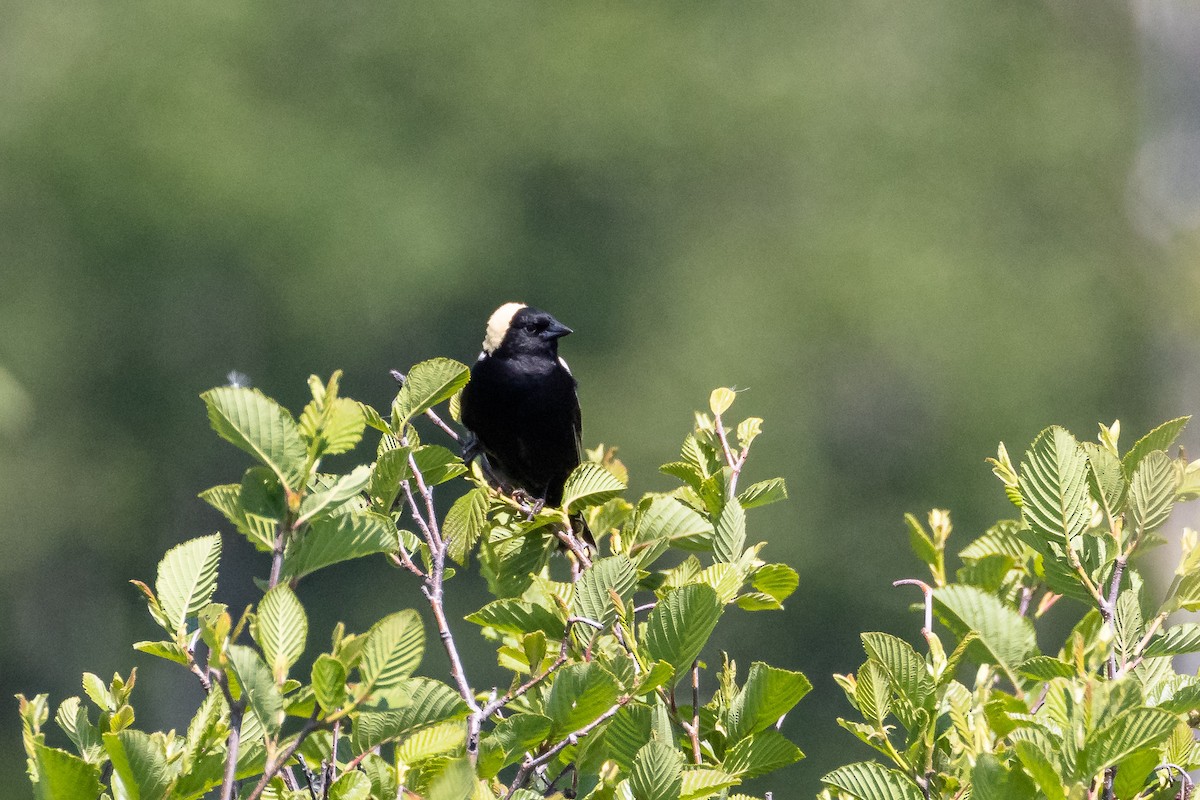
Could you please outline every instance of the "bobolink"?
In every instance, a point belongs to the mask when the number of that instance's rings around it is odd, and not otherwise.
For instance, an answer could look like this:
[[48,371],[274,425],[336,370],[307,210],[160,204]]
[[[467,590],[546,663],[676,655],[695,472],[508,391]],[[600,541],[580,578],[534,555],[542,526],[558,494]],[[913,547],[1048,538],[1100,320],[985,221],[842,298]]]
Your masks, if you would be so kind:
[[581,418],[575,380],[565,362],[558,355],[558,340],[573,331],[544,311],[519,303],[507,303],[498,308],[488,320],[482,353],[471,369],[471,378],[461,397],[461,420],[475,438],[467,455],[482,452],[494,476],[509,490],[519,489],[553,507],[561,504],[565,479],[580,462]]

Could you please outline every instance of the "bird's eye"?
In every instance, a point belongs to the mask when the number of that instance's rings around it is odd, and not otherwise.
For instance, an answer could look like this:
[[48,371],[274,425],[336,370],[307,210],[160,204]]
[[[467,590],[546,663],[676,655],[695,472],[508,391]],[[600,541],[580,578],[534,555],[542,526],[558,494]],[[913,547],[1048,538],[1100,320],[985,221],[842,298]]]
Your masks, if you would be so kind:
[[529,333],[535,333],[539,332],[539,325],[535,323],[530,323],[524,326],[525,330]]

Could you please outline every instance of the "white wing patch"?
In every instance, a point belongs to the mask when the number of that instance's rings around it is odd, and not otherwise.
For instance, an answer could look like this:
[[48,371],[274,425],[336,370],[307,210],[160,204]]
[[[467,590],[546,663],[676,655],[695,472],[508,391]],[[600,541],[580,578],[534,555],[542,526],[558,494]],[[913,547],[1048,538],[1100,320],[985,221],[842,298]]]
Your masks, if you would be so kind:
[[559,364],[566,370],[568,374],[572,374],[568,364],[561,356],[558,359]]
[[524,303],[510,302],[499,307],[491,316],[488,321],[483,346],[484,353],[491,354],[501,345],[513,318],[517,312],[526,307]]

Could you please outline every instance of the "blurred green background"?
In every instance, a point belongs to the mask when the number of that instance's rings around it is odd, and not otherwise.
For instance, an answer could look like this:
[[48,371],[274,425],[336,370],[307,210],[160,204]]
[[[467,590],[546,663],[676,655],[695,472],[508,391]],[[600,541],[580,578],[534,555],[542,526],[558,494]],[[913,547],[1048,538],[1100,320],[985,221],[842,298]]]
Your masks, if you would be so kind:
[[[751,515],[751,536],[771,541],[766,556],[796,565],[803,581],[785,612],[728,619],[716,639],[746,668],[753,657],[806,672],[817,687],[784,726],[810,758],[761,784],[779,797],[811,797],[824,770],[868,753],[834,723],[848,708],[829,676],[859,666],[858,631],[879,628],[916,639],[920,621],[891,581],[920,573],[908,552],[901,514],[951,507],[959,546],[1010,509],[983,460],[1003,438],[1018,455],[1040,427],[1056,421],[1091,439],[1097,420],[1123,419],[1128,443],[1157,420],[1200,409],[1176,389],[1189,369],[1196,294],[1190,259],[1141,237],[1129,209],[1131,167],[1149,124],[1137,22],[1125,4],[1052,2],[539,4],[533,3],[141,3],[128,0],[0,0],[0,609],[0,698],[49,690],[55,702],[78,692],[83,669],[106,675],[139,666],[140,725],[181,727],[198,691],[183,671],[128,649],[154,627],[128,578],[151,579],[160,554],[173,543],[229,526],[195,497],[206,486],[239,479],[247,459],[210,433],[198,395],[236,368],[294,410],[304,401],[306,375],[345,369],[344,393],[385,408],[395,390],[386,370],[439,354],[473,360],[491,310],[514,298],[546,308],[578,331],[562,347],[580,381],[587,443],[616,443],[632,472],[632,493],[671,486],[655,467],[671,459],[713,386],[746,388],[734,410],[767,419],[747,480],[784,474],[793,499]],[[421,603],[412,580],[375,562],[332,569],[300,590],[314,611],[312,648],[338,618],[360,629],[387,611]],[[235,607],[254,600],[249,577],[266,573],[266,560],[229,536],[219,599]],[[23,762],[14,702],[0,699],[0,786],[21,786]],[[451,609],[461,617],[484,601],[470,578],[451,584]],[[490,655],[477,648],[480,682],[502,678]],[[424,669],[440,672],[433,648]]]

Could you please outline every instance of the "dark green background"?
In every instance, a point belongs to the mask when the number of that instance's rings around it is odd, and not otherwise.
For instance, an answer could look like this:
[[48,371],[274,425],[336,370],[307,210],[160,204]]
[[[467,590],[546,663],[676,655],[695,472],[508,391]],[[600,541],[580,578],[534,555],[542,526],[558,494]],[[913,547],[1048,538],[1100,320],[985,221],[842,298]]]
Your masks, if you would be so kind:
[[[186,672],[128,649],[155,630],[128,578],[149,579],[168,545],[227,526],[194,495],[212,484],[237,480],[247,459],[210,433],[198,395],[236,367],[292,409],[304,402],[306,375],[345,369],[344,392],[386,408],[394,389],[386,370],[438,354],[473,360],[490,310],[514,298],[545,307],[577,331],[562,347],[580,381],[587,443],[619,443],[636,493],[672,484],[654,468],[674,458],[691,416],[718,384],[745,388],[734,410],[767,419],[747,480],[784,474],[792,501],[750,515],[751,537],[770,540],[765,556],[797,566],[802,584],[784,613],[730,616],[715,638],[744,668],[755,657],[808,673],[816,688],[784,726],[811,758],[760,785],[782,797],[812,796],[825,769],[866,753],[833,719],[849,710],[828,676],[858,667],[858,631],[878,628],[914,637],[920,622],[891,580],[920,573],[907,551],[902,513],[953,508],[960,545],[1009,508],[983,460],[1003,438],[1017,455],[1041,426],[1058,421],[1090,439],[1096,420],[1123,419],[1127,444],[1155,421],[1190,411],[1165,390],[1179,370],[1195,294],[1179,263],[1140,239],[1128,217],[1128,179],[1141,132],[1137,33],[1124,4],[1051,2],[538,4],[467,3],[75,2],[0,0],[0,625],[0,698],[49,690],[54,701],[79,692],[79,673],[139,670],[139,724],[182,727],[197,691]],[[313,650],[337,618],[361,629],[383,613],[421,602],[410,579],[375,562],[337,567],[300,588],[313,613]],[[219,598],[237,607],[254,599],[249,577],[266,573],[267,562],[229,536]],[[15,704],[0,699],[0,786],[18,785],[22,764]],[[468,614],[484,597],[471,579],[450,584],[453,613]],[[475,649],[477,682],[502,678],[489,653]]]

